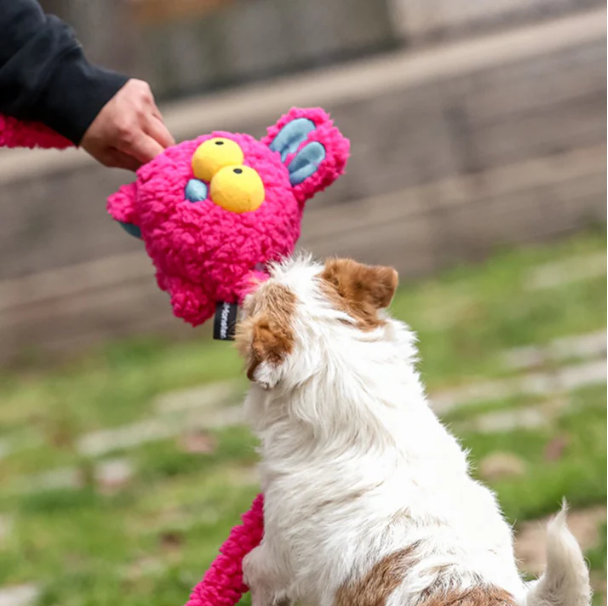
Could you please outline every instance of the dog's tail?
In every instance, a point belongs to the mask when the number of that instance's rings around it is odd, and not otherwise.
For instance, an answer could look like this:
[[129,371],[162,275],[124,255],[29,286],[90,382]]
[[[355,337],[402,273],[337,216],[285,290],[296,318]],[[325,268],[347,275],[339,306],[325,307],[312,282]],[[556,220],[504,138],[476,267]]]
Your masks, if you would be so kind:
[[548,524],[547,551],[547,563],[545,572],[539,580],[533,584],[527,596],[526,606],[589,606],[591,602],[591,591],[588,570],[581,550],[576,540],[569,530],[566,523],[567,506],[564,502],[561,512]]

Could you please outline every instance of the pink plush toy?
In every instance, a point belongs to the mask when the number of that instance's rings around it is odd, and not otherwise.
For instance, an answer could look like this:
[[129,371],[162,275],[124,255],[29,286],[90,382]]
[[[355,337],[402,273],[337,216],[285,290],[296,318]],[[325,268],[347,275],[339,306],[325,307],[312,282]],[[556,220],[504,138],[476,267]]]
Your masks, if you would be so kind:
[[[350,145],[322,109],[294,109],[268,129],[268,135],[259,141],[246,134],[217,132],[175,145],[138,170],[136,180],[109,197],[107,210],[129,233],[142,239],[155,266],[158,286],[170,294],[174,313],[193,325],[200,325],[218,311],[218,322],[234,314],[234,305],[240,301],[251,284],[252,275],[263,270],[266,263],[291,254],[299,235],[303,208],[308,199],[331,184],[344,170]],[[68,143],[47,129],[31,124],[28,129],[18,128],[19,122],[5,118],[3,136],[4,146],[21,146],[66,147]]]
[[[108,199],[108,211],[130,234],[142,239],[155,266],[158,285],[170,294],[174,313],[194,325],[199,325],[216,313],[214,337],[229,340],[236,318],[236,307],[250,288],[256,275],[263,279],[266,263],[291,254],[299,235],[303,208],[308,199],[331,184],[344,171],[349,151],[349,142],[339,133],[324,110],[294,108],[271,127],[261,142],[245,134],[217,132],[175,145],[138,170],[136,182],[123,187]],[[234,606],[247,589],[242,578],[242,559],[261,541],[263,534],[263,496],[259,495],[240,526],[235,527],[209,570],[193,591],[187,606]],[[0,115],[0,147],[38,147],[62,149],[71,146],[67,140],[42,125],[22,122]]]
[[263,495],[257,495],[250,510],[242,516],[243,524],[233,528],[227,540],[220,549],[220,553],[202,579],[193,590],[186,606],[234,606],[248,589],[243,580],[243,558],[259,544],[263,536]]
[[[344,170],[350,146],[323,110],[294,108],[269,129],[266,137],[259,141],[246,134],[217,132],[172,146],[138,170],[136,182],[124,186],[108,198],[108,211],[130,234],[142,239],[155,266],[158,286],[170,294],[174,313],[196,327],[216,313],[216,338],[229,338],[230,324],[234,323],[236,306],[252,283],[251,276],[263,271],[266,263],[291,254],[299,235],[303,208],[308,199],[331,184]],[[15,147],[67,147],[70,143],[41,125],[23,123],[0,116],[0,145]]]

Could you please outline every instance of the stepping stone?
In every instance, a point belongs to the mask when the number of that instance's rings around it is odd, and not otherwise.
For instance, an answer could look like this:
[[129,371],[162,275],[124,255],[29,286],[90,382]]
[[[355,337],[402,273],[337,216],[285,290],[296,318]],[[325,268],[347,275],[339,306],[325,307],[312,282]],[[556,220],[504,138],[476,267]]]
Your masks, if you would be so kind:
[[232,407],[222,407],[212,410],[205,409],[189,411],[185,414],[170,416],[166,415],[152,418],[148,420],[111,429],[98,431],[83,435],[76,441],[76,447],[79,454],[94,457],[101,456],[114,451],[133,449],[145,443],[159,441],[177,436],[186,430],[195,428],[208,429],[228,426],[241,423],[243,419],[242,405]]
[[115,492],[128,485],[134,474],[134,468],[132,463],[127,459],[114,459],[101,462],[95,469],[94,474],[95,480],[97,484],[103,492]]
[[65,467],[56,469],[40,474],[23,477],[18,492],[27,494],[47,490],[67,489],[82,488],[84,479],[81,471],[74,467]]
[[565,337],[555,340],[544,346],[525,346],[508,350],[502,355],[505,366],[511,369],[528,369],[544,365],[547,361],[562,361],[575,358],[582,359],[605,358],[607,349],[607,336],[606,329],[600,331],[579,335]]
[[574,282],[596,278],[606,275],[607,267],[607,259],[604,253],[575,257],[562,261],[549,263],[532,268],[524,279],[524,288],[529,291],[553,288]]
[[439,414],[444,414],[453,408],[485,402],[498,402],[517,395],[542,395],[550,396],[557,392],[568,392],[584,386],[606,383],[606,360],[598,360],[579,364],[563,367],[552,373],[530,373],[510,379],[480,382],[467,385],[451,390],[436,392],[430,395],[431,408]]
[[505,478],[524,475],[526,470],[525,462],[519,457],[512,453],[506,452],[495,452],[487,456],[479,462],[478,468],[480,477],[486,481],[493,482]]
[[194,409],[209,408],[213,408],[224,405],[228,403],[237,403],[243,396],[244,389],[242,383],[238,381],[228,381],[224,382],[212,383],[188,389],[174,391],[158,396],[152,407],[160,414],[165,414],[188,411]]
[[509,431],[520,428],[529,429],[545,426],[550,422],[551,416],[546,405],[521,408],[516,408],[508,410],[492,412],[478,415],[472,419],[456,424],[456,429],[460,432],[464,431],[480,433],[493,433]]
[[0,588],[0,606],[30,606],[36,601],[40,593],[39,588],[33,584],[26,584],[16,586]]

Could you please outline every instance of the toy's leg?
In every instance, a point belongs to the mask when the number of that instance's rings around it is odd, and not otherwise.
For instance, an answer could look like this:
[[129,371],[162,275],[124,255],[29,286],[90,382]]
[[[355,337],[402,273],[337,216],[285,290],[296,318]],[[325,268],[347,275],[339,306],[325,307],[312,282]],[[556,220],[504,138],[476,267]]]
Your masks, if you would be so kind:
[[215,310],[215,304],[210,300],[207,292],[203,285],[195,284],[184,280],[178,277],[169,277],[162,274],[157,274],[157,281],[160,288],[170,293],[174,315],[183,319],[194,326],[200,325],[214,314]]
[[251,551],[245,558],[243,562],[243,571],[244,581],[250,589],[252,600],[252,606],[289,606],[289,602],[284,599],[284,588],[280,581],[278,569],[274,566],[269,551],[261,545]]

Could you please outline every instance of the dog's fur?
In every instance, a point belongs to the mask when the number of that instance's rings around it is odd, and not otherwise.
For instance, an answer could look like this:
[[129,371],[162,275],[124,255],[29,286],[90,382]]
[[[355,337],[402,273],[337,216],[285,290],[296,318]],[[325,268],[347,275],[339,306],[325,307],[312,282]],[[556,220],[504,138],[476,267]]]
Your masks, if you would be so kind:
[[327,606],[587,606],[590,602],[589,576],[580,549],[565,525],[565,510],[549,526],[547,570],[540,580],[528,585],[520,579],[514,558],[511,531],[491,491],[470,477],[466,453],[430,409],[416,367],[415,337],[406,325],[385,314],[397,285],[397,273],[389,268],[363,266],[349,260],[333,260],[321,266],[302,256],[271,268],[271,278],[247,297],[236,340],[253,383],[246,400],[246,415],[261,442],[262,487],[265,494],[265,533],[262,543],[245,559],[244,572],[256,606],[296,605]]

